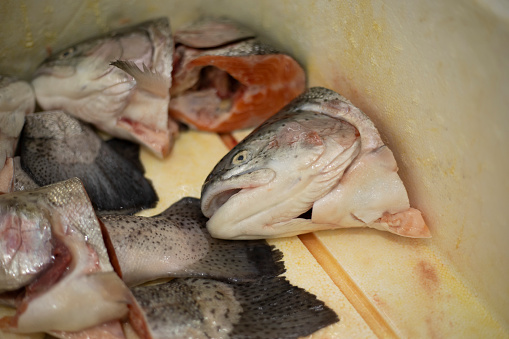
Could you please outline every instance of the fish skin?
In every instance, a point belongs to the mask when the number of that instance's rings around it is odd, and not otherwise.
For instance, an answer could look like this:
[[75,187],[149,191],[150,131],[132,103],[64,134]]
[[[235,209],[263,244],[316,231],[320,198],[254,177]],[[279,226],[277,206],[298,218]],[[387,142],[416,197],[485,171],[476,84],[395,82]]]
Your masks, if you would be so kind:
[[[397,173],[397,167],[393,154],[382,141],[374,125],[365,114],[336,92],[324,88],[314,87],[305,92],[255,130],[228,153],[216,166],[208,176],[202,188],[202,211],[209,219],[207,226],[212,236],[225,239],[253,239],[290,236],[320,230],[347,227],[370,227],[410,237],[429,237],[429,231],[418,210],[410,208],[407,193]],[[311,209],[311,219],[298,217]]]
[[127,316],[127,305],[132,302],[132,296],[127,288],[113,270],[104,243],[99,223],[81,181],[77,177],[69,180],[30,191],[24,191],[0,195],[0,205],[3,209],[2,216],[12,219],[26,217],[28,221],[37,221],[46,220],[51,226],[51,236],[53,240],[62,245],[70,256],[70,262],[67,269],[59,273],[60,277],[51,278],[49,286],[44,283],[51,271],[51,267],[46,270],[31,284],[27,286],[25,295],[18,306],[16,315],[0,317],[0,329],[18,333],[65,331],[74,332]]
[[197,279],[193,278],[183,279],[178,278],[164,284],[134,287],[132,291],[138,303],[145,313],[145,321],[154,339],[167,338],[296,338],[311,334],[319,329],[338,321],[337,315],[313,295],[291,284],[282,277],[276,278],[264,278],[254,282],[230,284],[208,279]]
[[244,40],[255,37],[255,33],[246,27],[243,26],[228,18],[224,17],[218,18],[204,17],[184,27],[178,29],[174,36],[175,44],[182,44],[194,48],[209,48],[218,47],[226,44]]
[[46,59],[36,71],[32,81],[38,103],[45,110],[62,109],[84,121],[94,124],[98,128],[114,136],[142,144],[160,158],[168,154],[178,133],[178,125],[168,117],[169,89],[171,82],[173,43],[168,18],[160,18],[110,32],[104,35],[91,38],[67,48]]
[[284,265],[280,260],[283,254],[264,241],[234,242],[212,238],[206,229],[206,219],[201,212],[199,199],[188,197],[180,200],[159,215],[150,217],[116,215],[112,216],[101,216],[101,220],[106,228],[120,266],[123,279],[128,286],[135,286],[147,281],[172,277],[205,277],[236,282],[243,281],[250,281],[266,276],[276,276],[284,272]]
[[[305,90],[305,72],[294,59],[256,38],[251,38],[251,34],[238,33],[232,21],[218,30],[206,29],[213,25],[211,19],[201,26],[200,22],[194,25],[192,29],[185,29],[184,33],[176,32],[176,38],[181,44],[176,47],[174,60],[173,83],[171,90],[172,100],[169,107],[171,116],[195,129],[218,132],[230,132],[237,129],[255,127]],[[186,33],[192,30],[193,36],[189,44]],[[206,42],[208,36],[213,47],[209,48]],[[194,39],[201,34],[200,39]]]
[[[0,75],[0,192],[9,192],[13,190],[12,173],[12,163],[8,159],[13,157],[17,146],[19,136],[23,127],[26,114],[33,113],[35,106],[35,95],[30,84],[27,82],[11,77]],[[8,166],[5,170],[3,166]]]
[[34,114],[27,117],[25,126],[20,142],[20,152],[22,169],[40,186],[44,186],[74,177],[78,177],[82,180],[96,210],[101,213],[113,212],[132,213],[144,208],[152,207],[158,202],[157,194],[149,181],[144,177],[135,164],[118,154],[87,125],[62,111],[49,111]]

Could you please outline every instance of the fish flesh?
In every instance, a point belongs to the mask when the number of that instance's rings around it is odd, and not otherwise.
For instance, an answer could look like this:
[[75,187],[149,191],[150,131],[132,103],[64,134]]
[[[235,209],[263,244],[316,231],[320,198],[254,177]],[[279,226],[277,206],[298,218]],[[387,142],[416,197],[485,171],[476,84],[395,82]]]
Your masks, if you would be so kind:
[[95,209],[101,213],[113,213],[113,211],[131,213],[147,208],[154,207],[158,200],[157,194],[149,181],[143,176],[143,172],[139,170],[139,164],[134,164],[132,160],[127,160],[116,152],[87,125],[62,111],[46,111],[27,116],[20,142],[20,155],[22,168],[40,187],[75,177],[80,178],[83,183]]
[[0,317],[0,330],[21,333],[63,331],[76,332],[127,316],[128,304],[132,302],[132,295],[127,287],[113,270],[105,247],[99,222],[80,179],[74,178],[69,180],[30,191],[23,191],[0,195],[0,228],[1,236],[0,289],[4,291],[17,289],[20,293],[14,302],[17,308],[16,315]]
[[164,284],[136,287],[131,290],[144,314],[147,337],[155,339],[176,338],[296,338],[308,335],[324,327],[339,321],[338,315],[313,295],[298,287],[292,285],[282,277],[271,277],[251,282],[231,284],[210,279],[178,278]]
[[[369,118],[349,101],[334,91],[315,86],[304,93],[275,115],[271,117],[236,146],[219,162],[206,179],[201,192],[202,211],[209,219],[207,227],[213,237],[225,239],[253,239],[290,236],[318,230],[348,227],[370,227],[409,237],[429,237],[430,233],[419,210],[410,207],[407,192],[397,173],[398,168],[392,152],[382,141],[376,128]],[[311,210],[311,218],[303,217]]]
[[178,133],[178,124],[168,117],[169,89],[171,82],[173,43],[168,18],[160,18],[110,32],[102,36],[94,37],[65,49],[46,59],[36,71],[33,77],[32,83],[38,103],[45,110],[61,109],[82,120],[91,123],[100,129],[116,137],[131,140],[145,146],[157,156],[163,157],[168,154]]
[[12,77],[4,76],[0,75],[0,192],[8,192],[12,191],[13,185],[12,179],[13,175],[13,165],[12,158],[14,156],[20,134],[24,124],[25,116],[33,112],[35,108],[35,95],[29,83]]
[[270,246],[264,240],[252,241],[229,241],[212,238],[206,229],[207,218],[202,215],[199,199],[188,197],[180,200],[157,216],[148,217],[125,215],[104,215],[100,217],[107,231],[112,248],[110,253],[114,252],[120,268],[122,278],[129,287],[153,280],[172,277],[206,277],[237,282],[254,280],[264,276],[277,276],[285,271],[281,252]]
[[170,114],[177,120],[199,130],[219,132],[230,132],[234,130],[257,126],[305,90],[305,72],[293,58],[258,40],[251,31],[231,21],[224,19],[219,20],[205,19],[175,32],[176,47],[175,51],[171,90],[172,99],[169,105]]

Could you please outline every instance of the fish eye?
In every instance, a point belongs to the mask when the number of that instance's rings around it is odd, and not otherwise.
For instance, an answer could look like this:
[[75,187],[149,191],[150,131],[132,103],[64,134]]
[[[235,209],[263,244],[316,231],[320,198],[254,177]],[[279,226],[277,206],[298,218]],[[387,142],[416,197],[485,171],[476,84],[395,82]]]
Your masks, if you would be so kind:
[[71,47],[61,53],[60,54],[58,58],[59,60],[64,59],[69,57],[73,55],[76,50],[76,48],[75,47]]
[[248,152],[247,150],[244,150],[240,151],[236,154],[234,156],[232,160],[232,164],[237,165],[241,164],[247,160],[248,156]]

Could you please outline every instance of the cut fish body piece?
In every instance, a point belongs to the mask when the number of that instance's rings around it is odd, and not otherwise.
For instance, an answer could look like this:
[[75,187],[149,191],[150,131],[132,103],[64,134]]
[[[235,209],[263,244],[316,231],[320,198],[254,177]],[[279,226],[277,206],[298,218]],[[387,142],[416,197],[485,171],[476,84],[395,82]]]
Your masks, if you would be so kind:
[[[113,270],[103,240],[99,223],[81,182],[76,178],[35,190],[11,193],[0,196],[0,204],[3,208],[3,223],[7,218],[21,218],[25,216],[34,223],[50,224],[54,261],[50,267],[41,273],[34,282],[26,286],[24,296],[18,305],[16,315],[0,318],[0,329],[22,333],[64,331],[76,332],[116,319],[120,319],[126,316],[128,311],[127,305],[132,301],[130,292]],[[38,262],[37,252],[32,259]],[[24,247],[35,245],[27,242]]]
[[[215,27],[210,20],[204,24],[199,22],[194,26],[186,28],[184,32],[176,31],[176,39],[182,44],[177,47],[174,60],[173,85],[171,89],[172,97],[170,104],[170,114],[178,120],[200,130],[220,132],[229,132],[236,129],[254,127],[275,113],[303,91],[305,87],[305,75],[303,70],[295,60],[256,39],[249,39],[253,35],[248,31],[238,27],[239,33],[232,22],[225,26],[221,23]],[[231,29],[231,34],[224,33]],[[206,37],[211,37],[208,44]],[[204,37],[198,38],[201,33]]]
[[70,47],[45,60],[36,72],[32,82],[39,105],[45,110],[62,109],[84,121],[94,124],[98,128],[114,136],[130,140],[144,145],[157,156],[162,157],[168,154],[178,133],[178,125],[168,117],[169,89],[171,81],[173,46],[170,27],[166,17],[113,31],[101,36],[92,38]]
[[207,277],[231,281],[249,281],[265,276],[276,276],[284,272],[283,263],[279,261],[282,257],[282,253],[268,245],[265,241],[237,242],[226,241],[212,238],[206,229],[206,218],[201,214],[199,198],[184,198],[171,206],[161,214],[150,218],[135,216],[102,216],[101,219],[105,226],[121,270],[123,279],[130,287],[147,281],[171,277]]

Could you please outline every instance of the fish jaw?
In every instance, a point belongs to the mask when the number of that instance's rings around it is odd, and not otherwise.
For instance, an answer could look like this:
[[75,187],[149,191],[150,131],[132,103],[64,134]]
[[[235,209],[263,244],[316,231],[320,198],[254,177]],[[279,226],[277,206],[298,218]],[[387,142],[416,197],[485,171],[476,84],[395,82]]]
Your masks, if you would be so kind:
[[205,185],[202,191],[202,210],[205,216],[210,217],[230,199],[237,194],[263,186],[267,185],[275,179],[276,173],[271,169],[259,169],[261,170],[252,171],[245,173],[240,173],[225,180],[211,182]]

